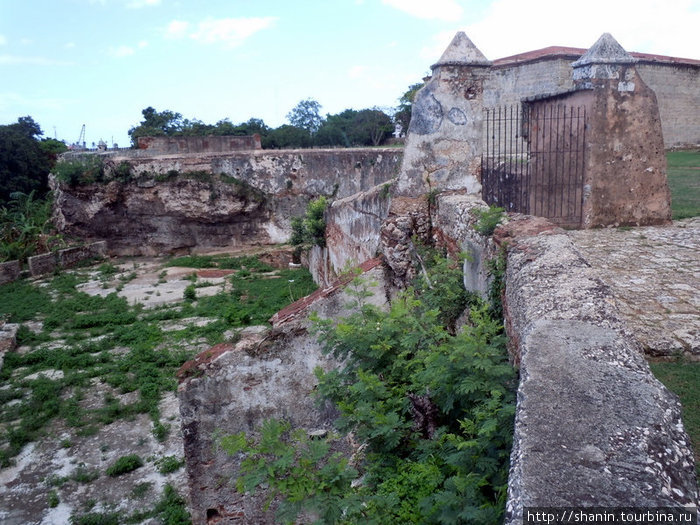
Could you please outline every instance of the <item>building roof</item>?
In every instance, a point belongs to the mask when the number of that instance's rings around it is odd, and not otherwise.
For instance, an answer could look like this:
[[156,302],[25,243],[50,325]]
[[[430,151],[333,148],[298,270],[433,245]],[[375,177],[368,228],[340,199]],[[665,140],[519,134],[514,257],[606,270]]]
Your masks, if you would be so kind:
[[[587,52],[587,49],[557,46],[548,47],[519,54],[497,59],[493,61],[493,65],[497,67],[510,66],[522,63],[537,61],[545,59],[555,59],[559,58],[566,59],[577,60]],[[640,62],[645,62],[686,65],[700,66],[700,60],[634,52],[628,53]]]

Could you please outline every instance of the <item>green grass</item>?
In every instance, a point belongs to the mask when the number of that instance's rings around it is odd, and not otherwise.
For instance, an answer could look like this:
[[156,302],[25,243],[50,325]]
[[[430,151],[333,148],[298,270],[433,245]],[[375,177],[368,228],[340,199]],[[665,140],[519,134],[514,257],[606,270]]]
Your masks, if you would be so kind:
[[233,257],[226,255],[189,255],[171,259],[166,266],[174,266],[192,268],[211,268],[245,270],[251,272],[273,272],[274,268],[262,262],[256,256],[245,256]]
[[700,151],[676,151],[667,153],[667,165],[668,183],[670,188],[672,201],[672,218],[676,220],[700,215]]
[[[177,384],[174,372],[195,354],[191,344],[202,339],[212,345],[223,341],[225,331],[253,324],[264,324],[278,310],[316,289],[307,270],[288,270],[276,271],[252,257],[217,256],[209,260],[197,255],[192,264],[214,261],[215,265],[239,269],[232,277],[233,290],[176,304],[146,310],[140,305],[131,305],[115,293],[105,296],[91,296],[78,290],[77,286],[89,278],[89,272],[64,272],[43,285],[22,280],[0,286],[0,311],[11,322],[43,321],[43,330],[37,334],[22,324],[18,332],[18,343],[31,347],[30,351],[6,353],[0,375],[0,423],[5,428],[0,433],[0,468],[8,466],[24,445],[42,437],[48,424],[56,418],[62,419],[79,436],[95,435],[104,426],[118,420],[148,413],[152,421],[152,433],[160,442],[167,437],[170,426],[161,422],[159,403],[165,393],[175,391]],[[86,392],[96,380],[115,389],[105,395],[101,406],[89,409],[80,406]],[[189,325],[180,330],[165,333],[159,326],[160,321],[182,319],[188,317],[206,317],[213,321],[204,326]],[[43,371],[60,371],[64,377],[27,379],[30,375]],[[113,265],[95,267],[101,275],[115,275]],[[128,403],[119,400],[117,395],[138,392],[136,399]],[[60,348],[52,348],[47,344],[59,338],[63,341]],[[114,348],[127,348],[125,352],[113,353]]]
[[690,437],[694,447],[696,471],[700,480],[700,362],[692,362],[684,360],[679,360],[675,362],[662,362],[650,363],[650,367],[657,378],[681,398],[684,425]]

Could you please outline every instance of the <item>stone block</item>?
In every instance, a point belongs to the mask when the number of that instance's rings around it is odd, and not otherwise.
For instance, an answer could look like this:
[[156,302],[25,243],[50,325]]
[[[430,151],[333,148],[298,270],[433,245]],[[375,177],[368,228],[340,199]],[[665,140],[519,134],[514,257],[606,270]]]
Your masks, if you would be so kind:
[[15,260],[11,261],[0,263],[0,284],[4,284],[18,279],[20,275],[21,271],[21,266],[19,261]]
[[37,277],[45,274],[54,272],[58,266],[58,258],[56,253],[49,253],[33,256],[28,258],[28,263],[30,272],[33,277]]

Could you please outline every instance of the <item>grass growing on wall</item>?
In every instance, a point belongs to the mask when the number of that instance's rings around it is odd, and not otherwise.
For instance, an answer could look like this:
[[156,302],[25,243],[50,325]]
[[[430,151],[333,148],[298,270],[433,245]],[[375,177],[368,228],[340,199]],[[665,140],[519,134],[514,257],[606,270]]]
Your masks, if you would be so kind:
[[668,183],[670,188],[672,201],[672,218],[676,220],[691,217],[700,216],[700,151],[676,151],[667,153],[667,165]]
[[672,391],[678,395],[681,401],[683,409],[682,415],[685,428],[691,439],[693,445],[696,465],[696,471],[700,480],[700,362],[694,362],[681,359],[674,362],[652,362],[650,366],[655,376]]

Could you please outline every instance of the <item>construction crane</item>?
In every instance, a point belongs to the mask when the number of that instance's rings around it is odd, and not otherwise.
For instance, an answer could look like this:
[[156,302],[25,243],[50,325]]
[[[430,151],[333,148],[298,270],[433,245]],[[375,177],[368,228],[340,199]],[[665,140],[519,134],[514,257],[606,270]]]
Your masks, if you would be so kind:
[[85,124],[83,124],[81,130],[78,140],[76,144],[79,147],[84,147],[85,137]]

